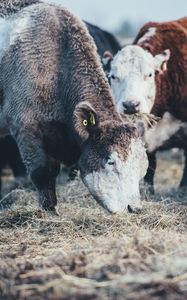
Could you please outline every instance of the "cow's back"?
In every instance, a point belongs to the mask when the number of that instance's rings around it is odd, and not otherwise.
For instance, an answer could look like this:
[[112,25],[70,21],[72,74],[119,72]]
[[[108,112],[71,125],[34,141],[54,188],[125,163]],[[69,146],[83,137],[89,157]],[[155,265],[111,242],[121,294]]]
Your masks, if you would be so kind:
[[177,21],[178,25],[179,24],[187,30],[187,17],[184,17],[178,20]]
[[102,57],[105,51],[109,51],[114,55],[122,48],[116,38],[112,34],[107,31],[103,30],[96,26],[87,22],[85,22],[86,25],[90,34],[93,38],[97,47],[98,52],[101,58]]
[[[168,48],[172,51],[171,56],[176,50],[180,53],[183,50],[182,56],[187,52],[187,17],[174,21],[166,22],[148,22],[142,27],[134,40],[133,44],[136,44],[149,51],[154,55],[158,54]],[[169,62],[173,61],[170,58]]]
[[0,4],[0,17],[5,17],[18,12],[19,11],[23,8],[27,7],[33,4],[39,3],[42,1],[38,0],[6,0],[2,0]]
[[157,96],[155,102],[155,106],[153,109],[154,113],[155,113],[154,109],[159,106],[160,108],[165,104],[164,110],[170,112],[177,118],[183,121],[187,121],[187,90],[186,86],[187,78],[187,32],[186,28],[187,18],[183,18],[178,20],[169,22],[162,22],[158,23],[154,22],[150,22],[144,25],[140,30],[137,36],[134,41],[134,44],[139,46],[148,51],[154,56],[163,52],[164,50],[169,49],[171,54],[170,53],[170,58],[167,64],[167,68],[168,72],[163,76],[158,76],[156,80],[157,82]]

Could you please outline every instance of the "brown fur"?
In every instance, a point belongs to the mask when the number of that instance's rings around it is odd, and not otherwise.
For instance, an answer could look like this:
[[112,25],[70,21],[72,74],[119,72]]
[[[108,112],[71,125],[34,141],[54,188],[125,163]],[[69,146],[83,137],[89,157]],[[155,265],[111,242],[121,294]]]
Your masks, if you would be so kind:
[[[187,17],[175,21],[158,23],[154,22],[150,22],[146,24],[142,27],[134,41],[134,43],[149,51],[154,55],[158,54],[168,48],[171,52],[171,56],[168,63],[167,71],[162,75],[158,74],[156,77],[157,92],[156,95],[155,103],[151,112],[157,115],[162,116],[165,111],[172,113],[175,117],[184,121],[187,121]],[[146,41],[141,42],[143,43],[138,43],[139,39],[147,32],[150,27],[156,27],[156,33],[150,38]]]

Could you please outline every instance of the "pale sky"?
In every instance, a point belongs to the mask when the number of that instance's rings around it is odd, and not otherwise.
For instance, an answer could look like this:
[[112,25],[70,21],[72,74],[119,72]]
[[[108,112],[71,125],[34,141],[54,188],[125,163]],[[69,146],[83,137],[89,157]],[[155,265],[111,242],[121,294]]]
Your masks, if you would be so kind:
[[136,24],[143,23],[146,21],[160,21],[171,20],[179,18],[187,15],[187,0],[44,0],[48,2],[53,2],[60,3],[81,18],[104,28],[110,30],[114,31],[124,20],[130,20]]

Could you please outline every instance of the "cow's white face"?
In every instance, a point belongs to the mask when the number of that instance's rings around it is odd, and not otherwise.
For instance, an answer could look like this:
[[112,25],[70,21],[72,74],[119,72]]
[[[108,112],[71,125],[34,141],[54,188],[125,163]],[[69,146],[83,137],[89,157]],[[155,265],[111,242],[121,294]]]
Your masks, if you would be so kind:
[[96,200],[101,205],[111,213],[122,213],[126,210],[136,212],[141,206],[140,198],[139,183],[146,173],[148,165],[148,161],[146,153],[146,149],[142,141],[142,137],[144,133],[144,128],[143,123],[139,122],[135,126],[130,123],[124,123],[120,118],[116,120],[113,117],[111,120],[99,121],[99,115],[88,102],[81,101],[76,107],[74,113],[74,123],[75,129],[82,141],[80,158],[78,163],[81,177],[85,185]]
[[111,86],[112,92],[117,105],[118,112],[122,114],[125,113],[130,113],[128,114],[139,112],[150,113],[154,103],[156,92],[155,72],[162,73],[166,68],[166,63],[170,56],[170,51],[166,50],[162,53],[155,56],[155,57],[147,51],[136,45],[131,46],[127,46],[120,51],[116,55],[111,63],[111,69],[109,75]]
[[101,168],[96,171],[90,172],[84,177],[82,177],[85,184],[91,193],[100,204],[111,213],[122,213],[125,211],[135,212],[140,209],[141,209],[142,205],[140,198],[139,183],[141,179],[145,176],[148,166],[148,162],[146,152],[142,142],[139,138],[138,140],[132,140],[129,149],[128,158],[124,161],[117,152],[112,152],[105,164]]

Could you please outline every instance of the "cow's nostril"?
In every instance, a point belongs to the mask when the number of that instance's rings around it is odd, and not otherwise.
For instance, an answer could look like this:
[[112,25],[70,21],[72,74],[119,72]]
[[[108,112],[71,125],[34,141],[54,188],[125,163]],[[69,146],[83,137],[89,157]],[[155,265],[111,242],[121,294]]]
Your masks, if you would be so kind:
[[140,102],[138,100],[137,102],[133,102],[135,103],[135,107],[138,108],[140,106]]
[[129,213],[136,213],[137,214],[141,212],[141,209],[139,208],[131,207],[129,204],[127,207]]
[[129,102],[123,102],[122,104],[125,109],[127,109],[129,104],[127,103]]
[[128,205],[127,208],[129,213],[133,213],[133,211],[130,205]]

